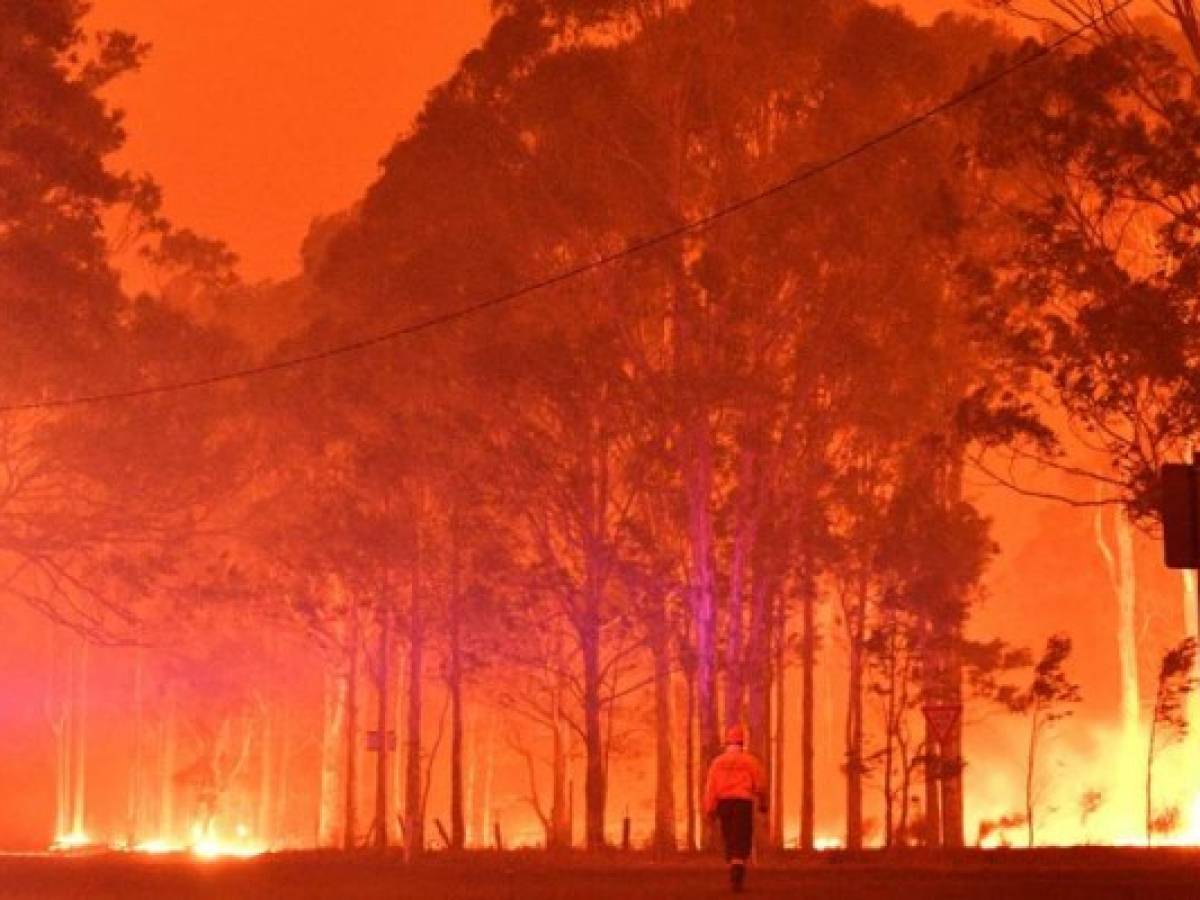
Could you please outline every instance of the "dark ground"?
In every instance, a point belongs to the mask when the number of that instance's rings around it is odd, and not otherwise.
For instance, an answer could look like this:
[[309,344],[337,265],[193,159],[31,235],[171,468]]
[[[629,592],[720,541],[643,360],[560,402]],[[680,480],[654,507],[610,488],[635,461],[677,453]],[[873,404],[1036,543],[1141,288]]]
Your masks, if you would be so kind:
[[[66,900],[316,900],[404,898],[529,900],[614,898],[697,899],[727,896],[723,869],[717,861],[689,859],[659,863],[635,857],[549,859],[543,855],[474,853],[455,858],[437,854],[413,868],[397,858],[296,853],[242,861],[201,862],[184,857],[134,858],[117,854],[87,857],[0,857],[0,899]],[[812,898],[816,900],[956,900],[962,898],[1017,900],[1149,900],[1156,898],[1200,898],[1200,851],[1085,850],[964,852],[952,859],[918,856],[888,859],[881,854],[854,857],[829,854],[810,862],[788,857],[766,862],[751,871],[745,896],[755,898]]]

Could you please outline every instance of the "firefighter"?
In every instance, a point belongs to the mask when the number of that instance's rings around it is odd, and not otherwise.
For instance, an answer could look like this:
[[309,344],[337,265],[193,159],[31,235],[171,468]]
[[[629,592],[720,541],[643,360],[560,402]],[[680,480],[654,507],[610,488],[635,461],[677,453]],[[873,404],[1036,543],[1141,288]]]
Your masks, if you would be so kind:
[[741,892],[744,883],[746,867],[752,849],[755,807],[764,814],[767,810],[766,778],[761,763],[745,749],[746,731],[742,725],[735,724],[726,730],[726,750],[713,760],[708,772],[705,796],[705,814],[719,820],[729,871],[730,883],[734,892]]

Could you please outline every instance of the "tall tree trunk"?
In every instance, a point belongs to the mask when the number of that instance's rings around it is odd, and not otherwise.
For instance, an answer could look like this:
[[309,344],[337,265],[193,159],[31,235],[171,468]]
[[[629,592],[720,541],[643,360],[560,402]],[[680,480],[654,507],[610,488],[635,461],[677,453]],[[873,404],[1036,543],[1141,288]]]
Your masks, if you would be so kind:
[[699,847],[697,829],[697,804],[700,788],[697,782],[696,734],[697,730],[696,708],[695,666],[686,662],[683,667],[686,680],[685,751],[686,840],[688,852],[695,852]]
[[[1153,844],[1153,769],[1155,757],[1155,747],[1159,717],[1159,705],[1157,701],[1151,721],[1146,763],[1144,809],[1144,817],[1147,848]],[[1160,682],[1159,690],[1161,694],[1162,687]]]
[[802,670],[801,703],[801,782],[800,849],[811,852],[815,846],[815,693],[816,647],[817,640],[815,608],[816,600],[815,586],[806,575],[801,584],[802,626],[801,666]]
[[134,713],[133,720],[133,745],[130,759],[128,819],[127,824],[127,846],[132,847],[138,843],[142,833],[142,823],[141,819],[144,797],[144,649],[138,646],[134,651],[133,700]]
[[[946,847],[959,848],[965,845],[963,776],[964,768],[962,724],[963,682],[964,612],[943,624],[946,652],[943,694],[946,702],[957,708],[958,712],[943,739],[941,769],[943,842]],[[965,449],[957,438],[953,443],[943,475],[947,508],[953,508],[963,502],[963,475],[965,463]],[[961,607],[965,611],[968,605],[964,602]]]
[[[1103,559],[1117,602],[1117,649],[1120,677],[1121,719],[1121,734],[1118,751],[1120,759],[1127,761],[1135,759],[1140,755],[1140,696],[1138,674],[1136,622],[1136,580],[1132,528],[1126,516],[1119,511],[1113,517],[1117,545],[1115,553],[1107,541],[1104,525],[1104,507],[1097,507],[1094,521],[1096,545]],[[1133,766],[1123,765],[1116,770],[1117,784],[1116,805],[1123,816],[1132,817],[1139,792]]]
[[263,702],[259,770],[258,810],[256,820],[256,833],[260,842],[265,845],[269,845],[272,839],[272,815],[274,807],[272,789],[275,774],[273,756],[274,726],[273,728],[274,710],[269,697]]
[[[761,563],[755,566],[752,580],[749,630],[745,647],[744,668],[744,683],[747,699],[749,749],[762,762],[767,779],[768,789],[775,779],[771,749],[771,669],[769,657],[770,650],[771,614],[769,601],[770,589],[769,580]],[[767,833],[763,838],[763,843],[769,843],[771,836]],[[762,799],[770,798],[768,792]]]
[[585,780],[585,831],[586,845],[589,850],[598,850],[606,845],[605,826],[606,791],[604,765],[604,745],[601,716],[601,696],[599,599],[589,585],[581,637],[584,679],[583,683],[585,754],[586,763]]
[[493,806],[493,789],[495,769],[495,711],[490,709],[489,713],[485,754],[483,784],[481,800],[481,843],[485,846],[492,842],[494,833]]
[[883,764],[884,846],[890,849],[895,842],[895,824],[894,817],[895,797],[894,782],[895,748],[898,724],[898,641],[897,637],[898,625],[895,614],[889,611],[887,618],[887,636],[888,650],[885,662],[887,682],[886,694],[884,700],[885,743]]
[[1036,772],[1036,757],[1040,719],[1040,711],[1035,707],[1032,716],[1027,750],[1026,773],[1024,788],[1024,796],[1028,847],[1034,847],[1036,834],[1035,829],[1034,791]]
[[49,676],[46,699],[46,714],[55,744],[55,820],[53,836],[56,841],[67,835],[70,822],[69,808],[70,800],[69,788],[70,780],[70,679],[71,675],[69,651],[65,659],[61,646],[61,634],[57,625],[49,624]]
[[754,574],[751,592],[750,627],[746,643],[745,666],[749,736],[749,749],[764,763],[769,781],[773,780],[771,746],[770,700],[771,679],[769,661],[771,622],[769,598],[769,580],[759,566]]
[[[400,648],[401,641],[393,641],[395,654],[394,667],[396,672],[392,715],[397,737],[397,751],[392,756],[392,783],[391,787],[392,807],[397,817],[401,816],[404,807],[405,755],[402,748],[407,746],[405,722],[406,717],[407,689],[406,658]],[[400,840],[405,840],[401,829]]]
[[343,849],[348,850],[355,849],[357,840],[357,800],[358,783],[357,772],[358,750],[358,715],[359,617],[356,601],[347,595],[347,614],[348,618],[347,641],[348,672],[347,681],[345,747],[345,797],[343,835]]
[[479,842],[479,828],[477,794],[477,785],[479,761],[479,715],[477,711],[467,719],[466,729],[466,762],[464,776],[464,807],[466,818],[466,829],[464,845],[468,847],[476,847]]
[[[944,774],[941,742],[926,717],[924,725],[925,837],[926,847],[943,847],[942,781]],[[923,684],[922,699],[925,704],[944,703],[947,660],[944,655],[946,645],[940,633],[938,624],[930,619],[923,623],[924,644],[923,651]]]
[[421,538],[420,526],[418,522],[414,542],[414,559],[412,571],[408,642],[409,649],[408,703],[406,733],[405,808],[405,845],[409,859],[419,856],[425,849],[421,760],[422,742],[422,678],[423,672],[424,626]]
[[[422,832],[424,835],[424,826],[428,818],[429,800],[440,751],[445,733],[446,720],[450,704],[449,697],[446,693],[441,709],[437,718],[437,726],[430,748],[421,784],[421,799],[418,817],[422,825]],[[445,831],[440,826],[438,831]],[[426,846],[422,844],[422,852]]]
[[71,720],[68,713],[64,718],[63,724],[57,737],[57,761],[56,824],[55,839],[62,838],[69,834],[71,818],[70,814],[71,800],[70,786],[71,782]]
[[467,845],[464,778],[464,722],[461,671],[452,676],[451,693],[451,769],[450,773],[451,803],[451,849],[462,850]]
[[[589,472],[583,505],[585,526],[583,551],[585,568],[581,611],[572,617],[582,659],[583,677],[582,687],[585,753],[585,842],[588,850],[598,850],[606,845],[605,821],[607,798],[607,764],[606,751],[611,745],[605,738],[602,721],[602,602],[610,545],[607,537],[609,498],[609,455],[604,423],[600,416],[593,414],[589,423],[586,456]],[[613,711],[610,705],[609,720],[611,726]]]
[[376,849],[385,850],[389,843],[389,807],[388,803],[389,787],[389,712],[390,699],[389,695],[391,676],[390,668],[391,652],[391,607],[386,602],[381,605],[379,616],[378,670],[377,675],[377,715],[376,728],[378,736],[378,748],[376,760],[375,808],[373,832]]
[[73,758],[73,781],[72,832],[76,835],[85,835],[86,761],[87,739],[87,689],[88,643],[81,638],[78,645],[78,651],[75,684],[75,696],[72,706],[75,716],[75,721],[72,733],[74,739]]
[[567,732],[568,724],[562,710],[562,699],[568,691],[565,674],[557,676],[557,682],[552,700],[551,721],[552,742],[551,755],[552,782],[551,789],[551,803],[547,841],[547,848],[565,848],[571,845],[571,811],[569,794],[568,751],[569,736]]
[[175,784],[177,725],[177,707],[174,687],[168,682],[164,689],[164,713],[160,728],[159,783],[160,788],[159,805],[158,837],[163,840],[173,840],[177,834],[175,824]]
[[741,454],[735,509],[734,542],[729,574],[728,617],[725,662],[725,727],[742,722],[748,681],[752,691],[757,672],[746,670],[754,665],[753,650],[750,646],[757,638],[753,621],[748,642],[745,636],[745,601],[747,574],[752,557],[755,534],[755,514],[752,496],[755,461],[755,453],[745,448]]
[[942,847],[942,818],[940,785],[941,763],[940,745],[927,722],[925,728],[925,821],[925,844],[929,847]]
[[68,835],[70,828],[70,812],[71,754],[72,738],[71,734],[72,720],[70,711],[69,688],[64,684],[61,700],[61,717],[55,733],[56,743],[56,799],[55,840]]
[[[555,847],[570,848],[573,842],[574,804],[572,772],[570,755],[572,735],[568,718],[564,711],[564,699],[570,695],[570,681],[566,673],[560,670],[550,676],[553,684],[551,699],[551,718],[550,722],[552,741],[551,753],[552,789],[548,842],[548,848]],[[550,659],[562,659],[562,648],[558,645],[551,653]]]
[[457,528],[455,524],[452,545],[449,629],[449,661],[447,676],[451,705],[451,764],[450,769],[451,817],[451,849],[462,850],[466,843],[466,830],[464,806],[463,763],[464,751],[463,670],[460,618],[462,614],[461,579]]
[[899,749],[901,758],[900,763],[901,778],[900,795],[900,809],[898,829],[898,834],[902,843],[907,846],[910,842],[909,828],[910,818],[910,797],[912,786],[913,767],[910,763],[906,744],[901,743]]
[[339,801],[341,797],[342,768],[341,763],[348,683],[345,670],[340,661],[337,669],[326,668],[324,683],[324,711],[322,727],[321,757],[317,832],[318,842],[321,847],[335,847],[339,842]]
[[774,659],[773,672],[775,695],[773,708],[775,721],[773,746],[774,760],[772,771],[771,834],[774,845],[781,849],[785,846],[783,803],[784,794],[783,787],[787,756],[786,727],[787,692],[786,687],[787,605],[782,591],[776,597],[776,609],[774,633]]
[[863,754],[863,689],[864,637],[867,597],[865,587],[856,599],[855,606],[847,611],[847,621],[849,633],[849,679],[845,731],[846,798],[846,847],[851,850],[860,850],[863,844],[863,809],[862,804]]
[[[576,820],[576,781],[574,764],[569,749],[567,759],[567,802],[568,846],[574,847],[574,824]],[[572,741],[570,733],[568,731],[568,748]]]
[[290,718],[288,707],[282,704],[279,711],[279,722],[277,742],[277,756],[274,801],[271,817],[270,830],[273,846],[288,846],[290,820],[289,819],[290,809],[288,801],[290,789],[290,778],[293,752],[289,726]]
[[670,646],[666,612],[663,599],[652,600],[650,635],[653,665],[655,716],[655,756],[654,847],[660,851],[675,851],[677,847],[675,804],[675,777],[671,730],[672,717],[671,700]]
[[[942,775],[943,827],[943,845],[950,848],[962,848],[965,843],[963,781],[962,716],[960,712],[951,725],[943,743]],[[948,688],[947,699],[950,705],[962,707],[962,630],[959,625],[953,631],[948,654]]]
[[[690,546],[692,621],[695,639],[696,669],[696,698],[700,751],[698,765],[706,766],[721,750],[717,711],[716,619],[715,546],[711,507],[713,478],[713,465],[711,440],[706,419],[696,415],[689,427],[689,446],[691,458],[685,461]],[[706,847],[711,843],[711,829],[706,817],[702,824],[702,841]]]

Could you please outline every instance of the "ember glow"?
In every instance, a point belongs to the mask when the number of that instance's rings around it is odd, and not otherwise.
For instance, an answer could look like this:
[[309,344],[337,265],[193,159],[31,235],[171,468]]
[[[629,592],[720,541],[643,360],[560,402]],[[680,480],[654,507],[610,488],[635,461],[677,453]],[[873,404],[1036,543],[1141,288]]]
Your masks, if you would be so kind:
[[760,848],[894,860],[877,848],[1200,847],[1200,467],[1190,464],[1200,431],[1200,3],[709,0],[470,0],[452,22],[445,3],[370,0],[355,11],[279,2],[185,5],[118,0],[0,0],[0,722],[1,849],[159,869],[314,850],[424,853],[525,849],[709,854],[751,816]]
[[241,825],[231,839],[214,834],[205,834],[203,827],[198,825],[192,829],[191,840],[185,843],[159,838],[141,840],[132,844],[122,841],[98,842],[86,835],[69,835],[56,839],[49,848],[53,852],[74,852],[85,849],[95,850],[105,848],[118,852],[159,856],[188,854],[200,861],[232,858],[249,859],[270,851],[267,846],[252,839],[248,830]]
[[200,860],[212,860],[230,857],[235,858],[252,858],[266,852],[265,848],[235,842],[227,843],[217,839],[206,838],[199,841],[191,847],[191,852]]
[[56,836],[50,847],[51,851],[73,851],[88,847],[95,846],[95,843],[91,837],[84,833],[78,832],[73,832],[66,834]]

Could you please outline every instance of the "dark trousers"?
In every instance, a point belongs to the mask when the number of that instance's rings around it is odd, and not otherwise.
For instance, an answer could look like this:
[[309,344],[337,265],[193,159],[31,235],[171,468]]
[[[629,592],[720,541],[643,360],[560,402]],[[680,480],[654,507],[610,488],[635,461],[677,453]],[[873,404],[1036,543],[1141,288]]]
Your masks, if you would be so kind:
[[748,861],[751,852],[754,820],[754,804],[752,800],[738,799],[723,799],[718,801],[716,812],[720,823],[725,851],[726,861],[737,860]]

